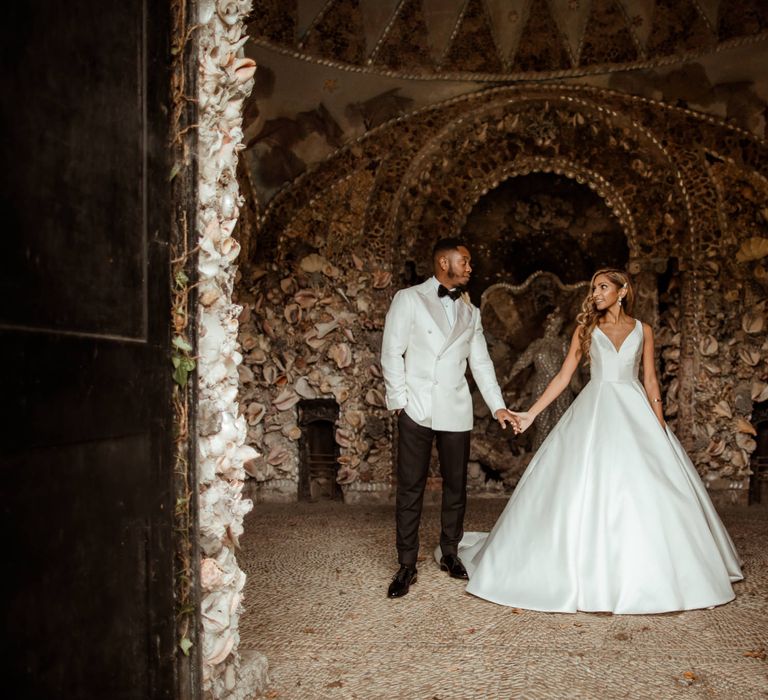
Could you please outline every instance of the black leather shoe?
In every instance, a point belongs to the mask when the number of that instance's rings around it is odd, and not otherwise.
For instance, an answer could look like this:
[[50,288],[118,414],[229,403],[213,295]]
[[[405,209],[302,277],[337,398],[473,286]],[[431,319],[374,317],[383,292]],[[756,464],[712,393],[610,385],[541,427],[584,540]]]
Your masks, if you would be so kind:
[[446,554],[441,557],[440,562],[440,568],[444,571],[448,571],[451,577],[461,579],[468,579],[469,577],[467,572],[463,564],[456,554]]
[[410,585],[417,581],[417,568],[410,566],[402,565],[395,575],[388,589],[388,597],[393,598],[402,597],[408,593]]

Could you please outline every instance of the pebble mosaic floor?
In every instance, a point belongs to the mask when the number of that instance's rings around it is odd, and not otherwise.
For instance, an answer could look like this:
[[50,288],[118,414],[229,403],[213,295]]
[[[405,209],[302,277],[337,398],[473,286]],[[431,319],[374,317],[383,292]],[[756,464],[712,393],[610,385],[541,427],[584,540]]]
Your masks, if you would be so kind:
[[[735,585],[737,600],[717,609],[648,616],[540,613],[498,606],[466,594],[462,583],[441,572],[430,556],[439,533],[439,507],[426,506],[422,522],[419,579],[404,599],[388,600],[386,588],[397,567],[394,545],[394,509],[390,506],[348,506],[326,502],[311,504],[259,504],[247,518],[239,561],[248,576],[241,624],[241,649],[256,649],[268,657],[270,685],[259,697],[293,700],[353,699],[368,700],[562,699],[643,700],[683,699],[734,700],[768,699],[768,507],[731,507],[720,512],[744,562],[746,580]],[[470,499],[465,525],[466,530],[488,531],[506,503],[504,499]]]

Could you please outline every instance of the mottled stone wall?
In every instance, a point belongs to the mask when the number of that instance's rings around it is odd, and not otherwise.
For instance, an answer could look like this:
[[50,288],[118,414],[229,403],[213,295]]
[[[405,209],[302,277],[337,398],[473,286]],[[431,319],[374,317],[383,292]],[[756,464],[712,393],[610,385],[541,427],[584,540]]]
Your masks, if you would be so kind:
[[[345,488],[386,488],[391,478],[392,425],[382,407],[380,371],[376,363],[384,314],[393,291],[429,273],[428,250],[436,237],[460,231],[470,211],[485,193],[512,177],[533,172],[555,173],[586,185],[601,197],[626,235],[630,268],[639,283],[644,312],[659,332],[660,360],[668,413],[708,484],[733,500],[744,501],[752,441],[749,435],[750,400],[761,397],[766,368],[756,354],[764,341],[761,264],[727,262],[750,237],[759,236],[768,203],[763,183],[768,170],[768,146],[753,135],[711,116],[614,91],[569,85],[534,85],[486,90],[450,100],[392,120],[346,146],[277,194],[259,221],[262,244],[244,277],[240,296],[249,318],[241,341],[250,347],[245,357],[243,398],[248,404],[249,442],[265,453],[248,467],[267,494],[272,483],[289,496],[296,491],[296,403],[301,396],[338,396],[342,409],[337,439],[341,449]],[[258,399],[266,389],[271,400]]]

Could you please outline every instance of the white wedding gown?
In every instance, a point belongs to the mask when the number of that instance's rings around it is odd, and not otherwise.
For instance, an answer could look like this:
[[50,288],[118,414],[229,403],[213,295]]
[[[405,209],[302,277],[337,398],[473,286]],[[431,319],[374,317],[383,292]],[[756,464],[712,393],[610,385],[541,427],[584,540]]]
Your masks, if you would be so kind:
[[535,454],[491,533],[465,533],[458,552],[469,573],[468,593],[504,605],[549,612],[608,611],[619,614],[639,614],[703,608],[725,603],[735,598],[731,582],[743,579],[738,555],[694,467],[673,433],[659,425],[638,377],[643,341],[642,323],[638,322],[618,351],[601,329],[593,331],[591,350],[591,379]]

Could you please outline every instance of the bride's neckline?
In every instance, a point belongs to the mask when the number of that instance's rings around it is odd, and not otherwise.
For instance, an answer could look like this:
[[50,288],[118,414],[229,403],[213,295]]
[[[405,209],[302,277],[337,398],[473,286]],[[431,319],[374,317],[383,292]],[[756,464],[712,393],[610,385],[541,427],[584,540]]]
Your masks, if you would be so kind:
[[634,323],[632,328],[624,337],[618,347],[614,343],[612,339],[603,331],[599,324],[595,326],[596,330],[599,330],[602,334],[609,342],[615,350],[617,354],[621,351],[626,341],[632,334],[637,328],[638,320],[634,318]]

